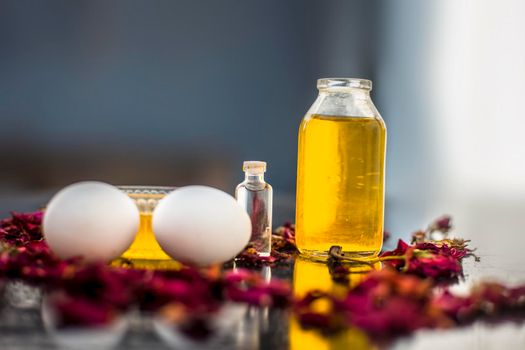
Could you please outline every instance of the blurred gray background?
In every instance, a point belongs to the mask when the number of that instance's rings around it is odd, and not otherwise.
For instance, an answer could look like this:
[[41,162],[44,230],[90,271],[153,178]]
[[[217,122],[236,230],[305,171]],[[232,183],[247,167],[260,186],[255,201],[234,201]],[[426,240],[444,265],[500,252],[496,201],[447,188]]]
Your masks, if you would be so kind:
[[95,179],[117,184],[145,184],[164,185],[209,184],[231,193],[242,178],[242,160],[265,160],[269,164],[267,179],[275,188],[275,223],[293,219],[298,125],[316,96],[315,79],[322,77],[360,77],[374,80],[373,98],[388,127],[386,228],[401,237],[442,213],[453,214],[464,236],[493,241],[495,232],[506,231],[511,239],[520,234],[525,212],[525,142],[522,136],[524,124],[519,100],[525,88],[525,46],[523,42],[525,6],[518,1],[345,1],[341,0],[261,1],[4,1],[0,2],[0,215],[5,216],[11,210],[30,210],[45,203],[56,190],[74,181]]

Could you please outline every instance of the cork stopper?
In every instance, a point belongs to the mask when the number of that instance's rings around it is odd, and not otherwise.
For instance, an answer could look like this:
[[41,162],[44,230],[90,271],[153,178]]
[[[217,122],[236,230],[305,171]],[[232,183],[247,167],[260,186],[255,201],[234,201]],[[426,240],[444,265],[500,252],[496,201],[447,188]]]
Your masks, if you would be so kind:
[[266,162],[260,161],[244,161],[243,164],[243,171],[250,174],[257,175],[264,174],[266,171]]

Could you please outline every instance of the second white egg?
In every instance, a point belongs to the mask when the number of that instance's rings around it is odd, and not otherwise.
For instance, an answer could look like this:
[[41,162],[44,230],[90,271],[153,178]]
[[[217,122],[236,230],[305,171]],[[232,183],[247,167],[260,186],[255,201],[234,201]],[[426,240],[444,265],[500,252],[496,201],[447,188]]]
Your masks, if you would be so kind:
[[174,259],[182,262],[201,266],[224,262],[236,256],[247,244],[250,238],[251,230],[251,221],[244,209],[228,194],[215,188],[204,186],[187,186],[175,190],[161,200],[155,209],[152,220],[154,234],[158,242],[164,251]]

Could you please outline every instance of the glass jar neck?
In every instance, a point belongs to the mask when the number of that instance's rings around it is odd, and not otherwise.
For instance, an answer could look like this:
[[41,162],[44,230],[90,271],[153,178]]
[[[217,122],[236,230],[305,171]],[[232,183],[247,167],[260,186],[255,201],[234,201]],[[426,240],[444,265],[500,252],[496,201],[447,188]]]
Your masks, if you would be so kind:
[[360,89],[370,91],[372,88],[372,81],[366,79],[356,78],[323,78],[317,80],[317,87],[319,90],[329,88],[347,88]]
[[251,183],[257,183],[261,182],[263,183],[265,182],[264,177],[264,173],[262,174],[257,174],[245,173],[245,181]]
[[338,99],[343,100],[361,100],[370,98],[370,92],[372,88],[372,81],[366,79],[354,78],[323,78],[317,80],[317,88],[318,88],[320,97],[326,97],[333,98],[336,103]]
[[372,101],[369,88],[360,88],[345,86],[318,86],[319,92],[318,97],[310,109],[307,114],[312,115],[317,114],[321,115],[340,116],[363,117],[371,117],[379,115]]
[[366,89],[353,88],[339,87],[331,87],[329,88],[319,88],[319,96],[326,96],[343,98],[364,99],[370,99],[370,90]]

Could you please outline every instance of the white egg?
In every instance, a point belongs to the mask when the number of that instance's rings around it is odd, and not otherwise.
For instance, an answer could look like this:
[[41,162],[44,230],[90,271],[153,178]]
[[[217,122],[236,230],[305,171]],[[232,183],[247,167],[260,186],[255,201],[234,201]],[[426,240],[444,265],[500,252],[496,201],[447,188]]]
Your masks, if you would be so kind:
[[160,201],[154,211],[152,221],[154,234],[162,249],[175,260],[185,263],[203,266],[227,261],[237,255],[248,243],[251,233],[251,222],[248,215],[232,196],[217,189],[205,186],[186,186],[178,189],[170,193]]
[[82,256],[88,261],[96,261],[101,260],[108,261],[118,257],[131,245],[138,230],[139,224],[139,212],[133,200],[114,186],[104,183],[91,181],[75,183],[64,188],[53,197],[46,208],[43,220],[43,232],[45,239],[53,252],[61,258],[67,258],[75,256]]

